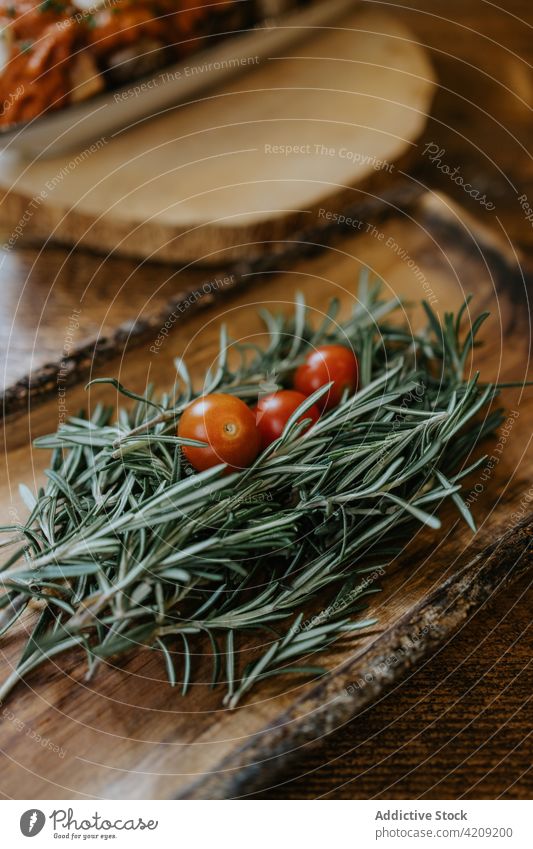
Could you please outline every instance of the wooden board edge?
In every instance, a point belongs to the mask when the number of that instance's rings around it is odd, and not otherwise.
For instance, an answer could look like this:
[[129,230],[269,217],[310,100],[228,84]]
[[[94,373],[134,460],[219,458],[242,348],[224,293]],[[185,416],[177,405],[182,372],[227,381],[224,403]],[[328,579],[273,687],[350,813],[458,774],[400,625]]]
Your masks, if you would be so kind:
[[[206,282],[219,274],[232,278],[232,282],[201,298],[191,298],[191,288],[179,292],[154,314],[145,319],[120,325],[113,333],[75,349],[69,357],[46,364],[5,388],[0,394],[0,418],[13,417],[52,397],[57,388],[57,379],[60,369],[67,387],[80,383],[93,369],[122,354],[126,343],[130,349],[145,343],[157,333],[170,314],[179,311],[180,304],[188,302],[187,317],[176,323],[175,330],[179,330],[195,310],[204,310],[261,280],[262,275],[285,269],[298,262],[319,254],[354,230],[349,226],[321,218],[315,226],[294,232],[291,236],[274,243],[268,253],[222,267],[217,271],[206,269]],[[343,215],[373,223],[383,223],[398,213],[414,216],[434,235],[440,237],[446,233],[460,247],[471,248],[473,236],[480,245],[494,272],[496,287],[501,291],[505,290],[513,297],[526,289],[533,292],[533,269],[519,253],[515,254],[490,232],[445,195],[435,195],[405,176],[378,196],[371,195],[342,209]]]
[[[175,324],[175,330],[179,330],[191,315],[231,296],[261,279],[261,275],[289,267],[300,261],[318,254],[339,240],[349,229],[320,217],[314,227],[296,231],[291,235],[274,243],[267,253],[221,267],[217,270],[206,269],[205,283],[220,275],[231,278],[231,282],[200,298],[191,297],[194,293],[190,288],[180,291],[155,313],[145,319],[124,323],[108,336],[100,336],[97,341],[78,347],[68,357],[56,360],[42,366],[5,388],[0,395],[0,418],[12,417],[49,398],[56,392],[58,375],[61,370],[63,383],[68,387],[79,383],[96,367],[123,353],[125,344],[131,349],[144,343],[157,333],[170,314],[180,312],[180,305],[187,302],[186,318]],[[347,217],[357,215],[375,223],[385,220],[400,212],[413,210],[423,190],[402,180],[378,197],[370,196],[343,210]],[[196,288],[202,289],[202,282]]]
[[[291,238],[293,234],[308,228],[307,221],[317,219],[320,208],[334,208],[338,212],[353,204],[354,195],[360,198],[359,203],[364,203],[365,197],[379,194],[392,179],[389,171],[376,171],[371,169],[366,177],[354,185],[332,185],[332,191],[319,199],[306,210],[280,212],[275,217],[249,223],[241,222],[235,225],[202,223],[197,226],[192,223],[180,228],[153,220],[145,222],[114,221],[111,228],[105,214],[97,220],[76,208],[40,206],[39,215],[30,217],[25,226],[25,235],[35,243],[60,245],[68,249],[87,249],[102,255],[115,255],[138,261],[152,261],[160,263],[189,263],[200,262],[207,267],[259,258],[266,252],[265,246],[275,241]],[[35,197],[6,190],[2,200],[2,221],[21,221],[35,204]],[[413,146],[393,163],[396,174],[410,170],[417,154],[419,141],[423,132],[424,127],[412,142]],[[159,245],[158,251],[154,251],[153,245]],[[209,253],[205,253],[209,243]]]
[[[342,664],[334,673],[330,673],[272,723],[266,726],[235,752],[220,761],[215,770],[190,784],[176,799],[232,799],[246,797],[262,789],[268,781],[273,781],[298,754],[302,746],[318,747],[322,737],[340,728],[405,678],[412,671],[424,661],[428,661],[493,594],[526,574],[533,564],[533,511],[515,527],[506,531],[474,557],[470,562],[406,614],[395,626],[381,634],[364,652]],[[370,681],[364,678],[370,657],[372,673]],[[385,661],[392,656],[399,660],[394,666]],[[413,644],[413,634],[424,635]]]
[[497,292],[505,293],[515,302],[523,303],[524,290],[529,296],[533,291],[533,264],[530,257],[510,241],[502,227],[491,226],[480,220],[444,193],[436,191],[427,192],[420,197],[419,212],[436,238],[453,238],[459,248],[470,249],[476,244],[481,255],[491,270]]
[[[200,256],[204,264],[217,265],[221,253],[227,262],[248,258],[253,250],[258,254],[263,250],[262,243],[287,236],[306,226],[305,221],[316,214],[321,206],[334,204],[338,209],[350,202],[354,192],[375,192],[391,178],[389,168],[376,171],[368,163],[366,175],[347,177],[347,184],[330,184],[324,183],[325,194],[310,204],[307,210],[272,210],[268,218],[247,222],[241,220],[236,224],[191,220],[182,226],[166,223],[156,218],[121,220],[102,214],[95,220],[93,213],[81,211],[67,200],[54,206],[43,203],[40,188],[32,194],[14,189],[9,180],[0,183],[2,198],[0,205],[2,222],[23,221],[26,236],[46,245],[49,241],[71,248],[84,247],[102,254],[116,254],[133,259],[152,260],[160,262],[196,262]],[[416,108],[406,105],[418,116],[396,155],[391,151],[391,166],[397,173],[407,169],[418,154],[418,145],[425,131],[438,83],[437,76],[427,50],[416,39],[407,25],[388,11],[366,9],[359,0],[353,0],[352,6],[334,14],[330,27],[341,26],[346,16],[373,20],[374,16],[385,21],[384,36],[391,36],[387,26],[392,27],[393,37],[412,44],[421,66],[419,81],[425,84],[424,91],[418,94],[419,102]],[[311,40],[321,35],[319,26],[318,33],[308,35]],[[371,25],[369,33],[379,35]],[[211,247],[206,256],[206,243]]]

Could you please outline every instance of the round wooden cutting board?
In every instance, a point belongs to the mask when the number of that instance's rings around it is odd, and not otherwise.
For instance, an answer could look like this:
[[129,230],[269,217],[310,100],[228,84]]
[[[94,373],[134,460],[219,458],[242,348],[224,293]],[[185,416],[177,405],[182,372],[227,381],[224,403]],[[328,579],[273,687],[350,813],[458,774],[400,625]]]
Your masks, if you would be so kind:
[[7,244],[29,236],[138,257],[170,261],[222,262],[268,250],[269,240],[282,238],[298,226],[309,226],[328,213],[338,213],[347,199],[354,203],[354,191],[375,191],[382,181],[390,180],[401,159],[409,155],[424,128],[434,89],[434,76],[428,57],[407,29],[386,14],[355,10],[334,25],[310,33],[309,39],[294,45],[289,55],[272,57],[260,65],[251,57],[245,73],[220,89],[96,142],[80,152],[31,163],[5,152],[0,159],[0,185],[5,191],[0,214],[10,233]]

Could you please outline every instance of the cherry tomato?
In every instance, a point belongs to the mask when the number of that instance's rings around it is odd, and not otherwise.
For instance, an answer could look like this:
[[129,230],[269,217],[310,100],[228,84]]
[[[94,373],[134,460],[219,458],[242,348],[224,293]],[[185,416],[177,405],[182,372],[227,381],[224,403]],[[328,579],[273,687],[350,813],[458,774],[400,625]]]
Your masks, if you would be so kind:
[[215,393],[199,397],[184,410],[179,422],[177,432],[178,436],[208,442],[206,448],[183,446],[183,453],[194,468],[198,471],[203,471],[221,463],[227,463],[230,471],[246,468],[252,464],[260,450],[260,436],[256,426],[254,413],[241,399],[228,394]]
[[346,388],[351,393],[356,391],[358,383],[358,362],[356,357],[350,349],[340,345],[323,345],[312,351],[301,366],[295,371],[294,384],[295,389],[308,396],[321,387],[332,381],[334,382],[328,394],[317,402],[317,407],[327,411],[339,403]]
[[[257,427],[260,434],[263,449],[280,437],[289,418],[306,399],[302,393],[292,390],[281,390],[266,396],[260,399],[255,409]],[[298,420],[312,419],[309,428],[319,417],[319,409],[313,404]]]

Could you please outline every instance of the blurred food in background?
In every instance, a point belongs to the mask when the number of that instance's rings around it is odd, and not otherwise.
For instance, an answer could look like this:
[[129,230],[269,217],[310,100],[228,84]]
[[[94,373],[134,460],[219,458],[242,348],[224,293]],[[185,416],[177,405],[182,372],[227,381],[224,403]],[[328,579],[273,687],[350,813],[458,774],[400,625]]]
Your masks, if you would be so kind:
[[309,4],[302,0],[220,0],[214,3],[210,0],[70,0],[14,0],[0,3],[0,126],[7,126],[31,120],[44,112],[87,99],[103,91],[149,74],[196,51],[206,43],[252,27],[267,17],[280,14],[296,6]]

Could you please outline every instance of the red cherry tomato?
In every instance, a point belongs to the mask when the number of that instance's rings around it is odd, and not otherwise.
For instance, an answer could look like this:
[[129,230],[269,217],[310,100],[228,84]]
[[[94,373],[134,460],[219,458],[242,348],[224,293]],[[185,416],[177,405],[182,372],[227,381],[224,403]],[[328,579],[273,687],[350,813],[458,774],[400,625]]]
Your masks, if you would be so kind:
[[197,471],[203,471],[221,463],[227,463],[230,471],[246,468],[252,464],[260,451],[260,436],[255,423],[255,416],[251,409],[239,398],[226,394],[214,393],[197,399],[185,409],[179,421],[177,432],[179,437],[199,440],[209,443],[205,448],[184,446],[182,450],[187,459]]
[[294,379],[294,388],[308,396],[321,387],[332,381],[334,382],[328,394],[317,402],[317,406],[324,410],[328,410],[339,404],[345,389],[352,393],[356,391],[358,383],[358,362],[354,353],[349,349],[340,345],[323,345],[310,353],[304,362],[296,371]]
[[[281,390],[266,396],[260,399],[255,409],[256,417],[256,424],[261,437],[262,448],[264,449],[274,441],[280,437],[289,418],[306,399],[305,395],[293,390]],[[312,420],[309,426],[319,419],[319,409],[313,404],[297,421]]]

